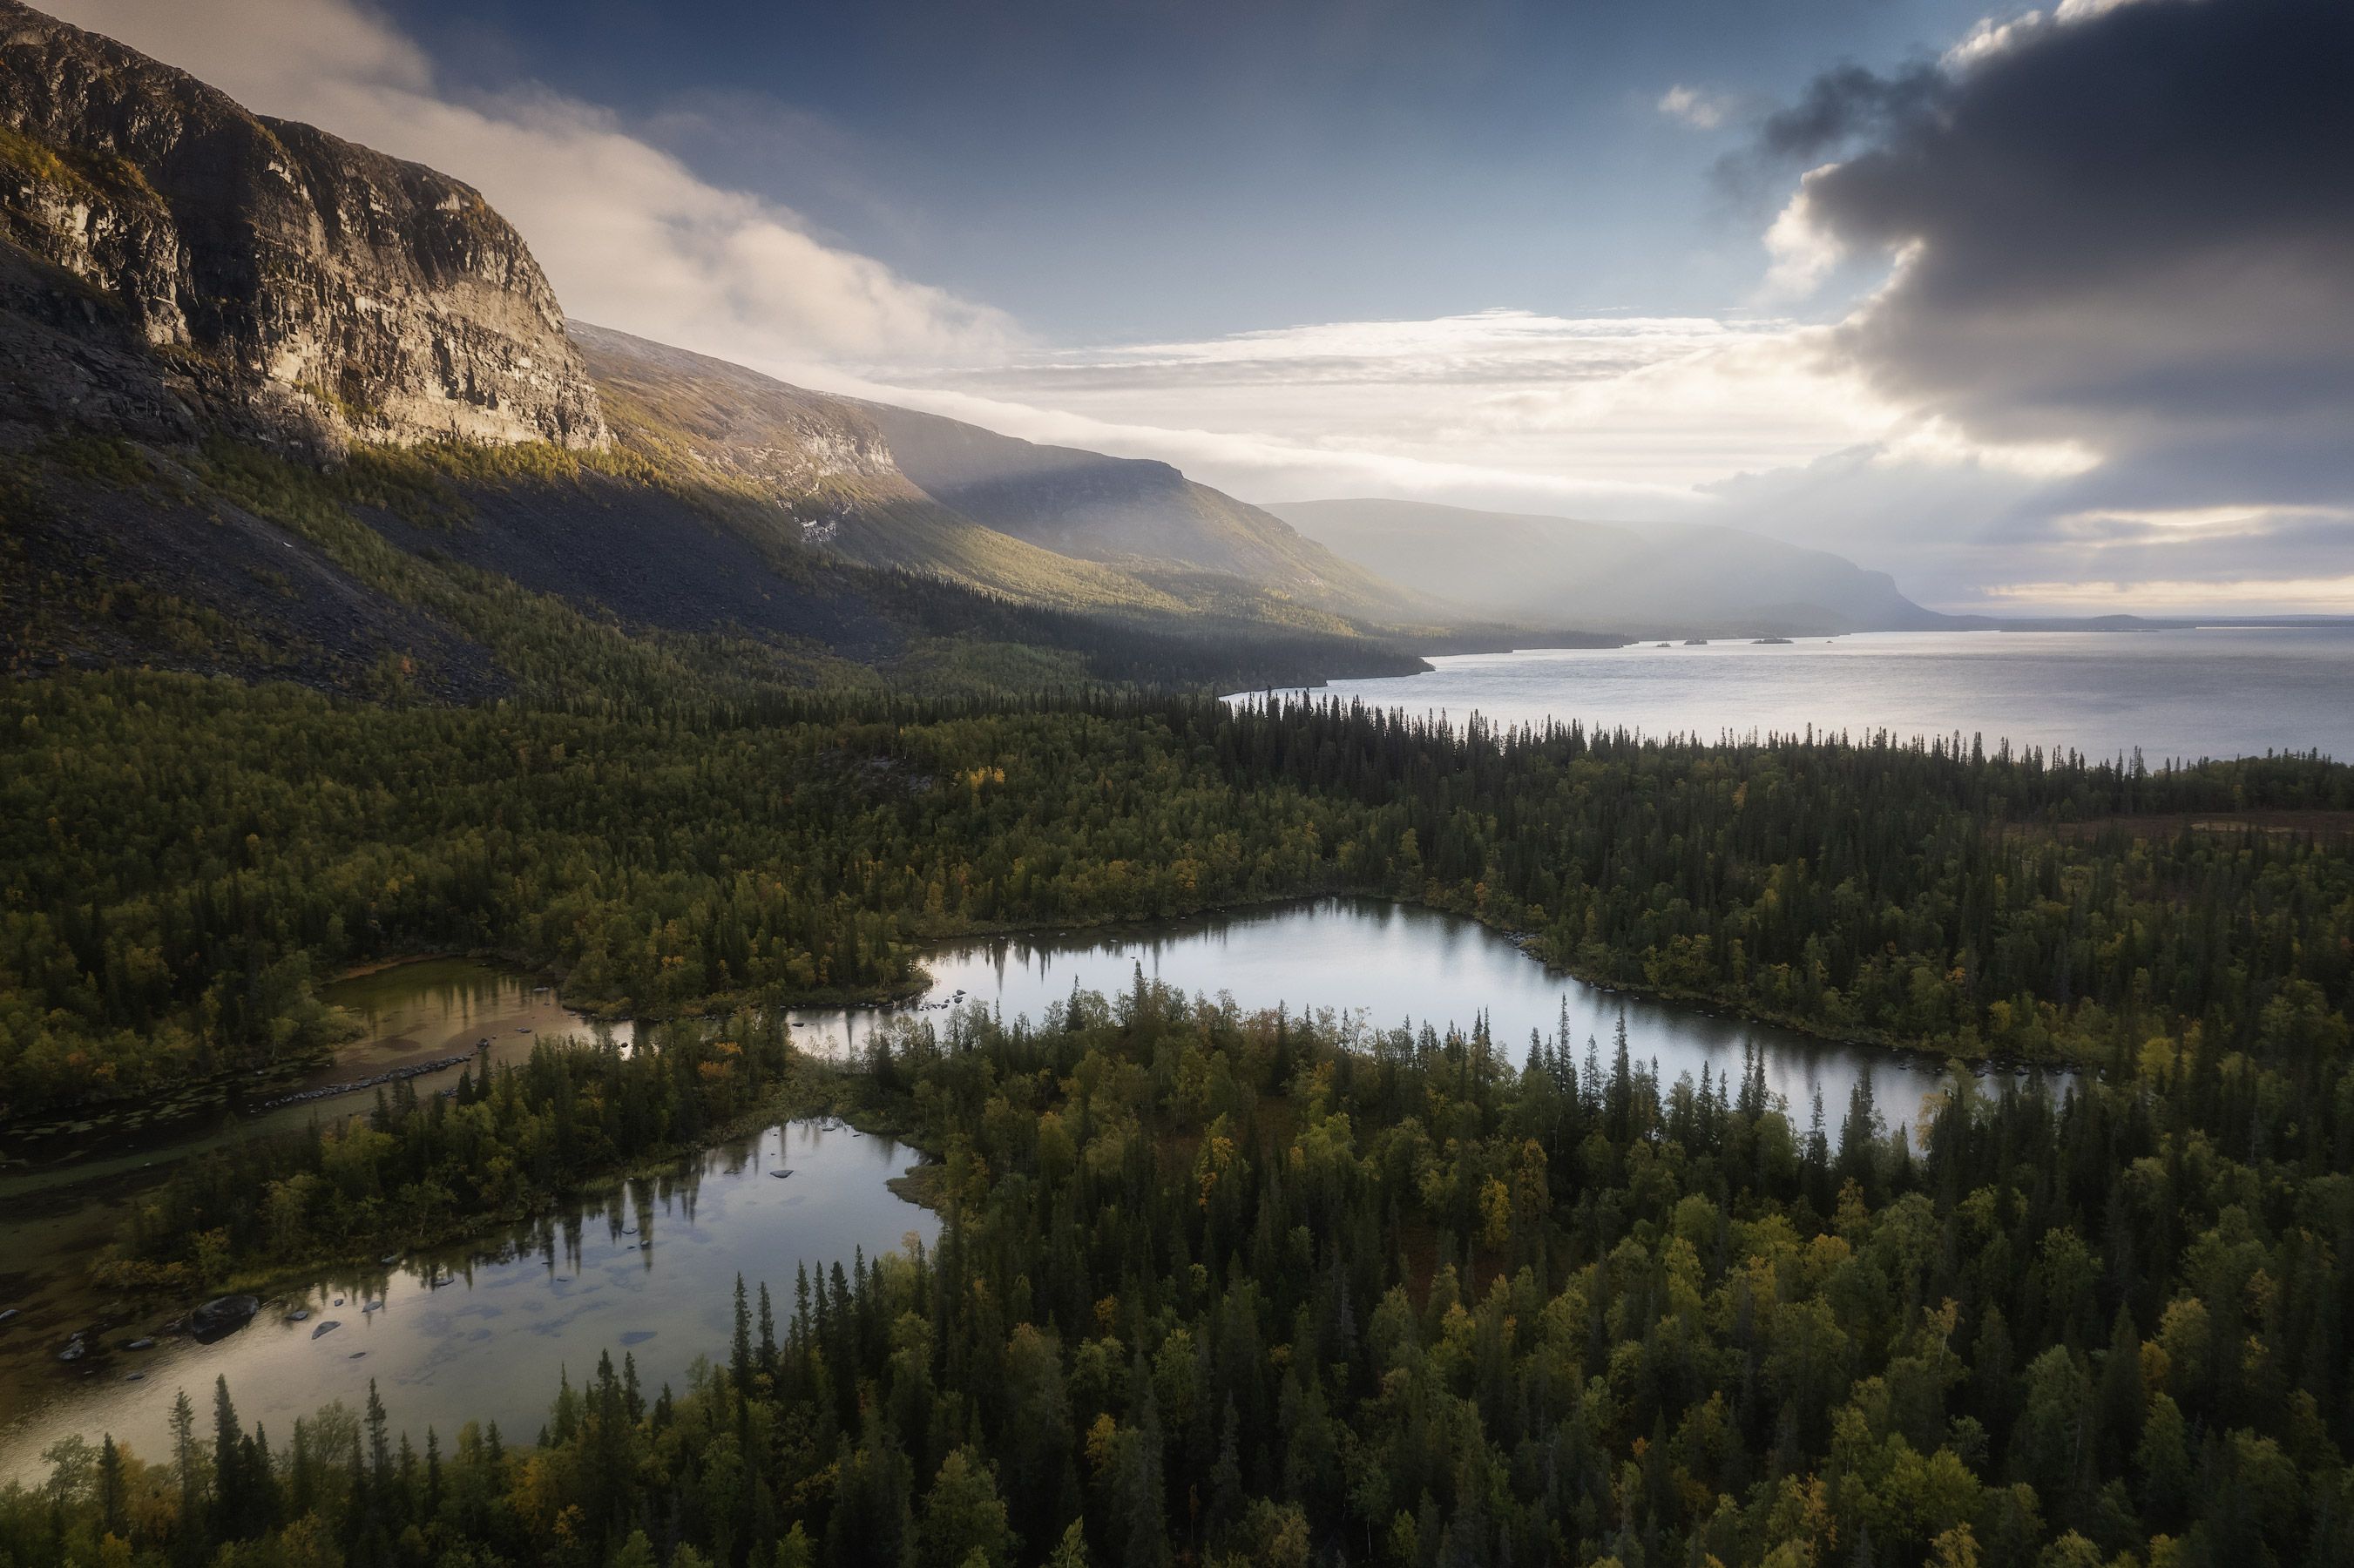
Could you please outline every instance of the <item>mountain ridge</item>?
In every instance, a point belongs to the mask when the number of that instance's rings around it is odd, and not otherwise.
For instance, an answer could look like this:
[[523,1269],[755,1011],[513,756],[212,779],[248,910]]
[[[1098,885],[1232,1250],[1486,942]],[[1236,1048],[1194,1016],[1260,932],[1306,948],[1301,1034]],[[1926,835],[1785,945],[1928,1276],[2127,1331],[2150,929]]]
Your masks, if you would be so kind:
[[868,566],[927,570],[977,588],[1072,607],[1115,606],[1179,611],[1179,601],[1110,568],[1061,556],[987,528],[943,504],[904,475],[881,431],[855,401],[792,386],[741,365],[578,321],[567,326],[609,408],[617,446],[658,462],[681,460],[739,482],[779,509],[777,527],[790,541]]
[[1281,587],[1304,601],[1349,615],[1415,619],[1428,614],[1426,601],[1306,537],[1280,517],[1193,480],[1172,464],[1027,440],[931,413],[860,398],[858,405],[881,429],[901,471],[940,503],[1003,533],[1062,554],[1126,568],[1150,581],[1164,574],[1214,573]]
[[1055,553],[947,508],[900,472],[875,424],[843,399],[791,387],[737,366],[570,323],[521,237],[462,183],[297,123],[254,115],[194,77],[16,3],[0,0],[0,665],[15,672],[131,663],[459,702],[521,690],[550,694],[868,680],[876,668],[951,686],[1154,677],[1245,683],[1421,667],[1373,627],[1271,582],[1173,571],[1150,583],[1129,567]]

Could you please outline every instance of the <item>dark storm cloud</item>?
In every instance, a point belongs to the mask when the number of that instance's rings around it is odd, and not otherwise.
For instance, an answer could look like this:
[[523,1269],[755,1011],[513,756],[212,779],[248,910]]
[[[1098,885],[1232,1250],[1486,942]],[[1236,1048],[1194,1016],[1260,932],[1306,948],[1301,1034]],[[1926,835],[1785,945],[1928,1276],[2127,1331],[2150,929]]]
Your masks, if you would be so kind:
[[1768,118],[1759,131],[1760,151],[1776,161],[1814,159],[1861,134],[1889,131],[1929,106],[1951,89],[1951,78],[1934,66],[1921,65],[1886,77],[1855,65],[1843,66],[1817,78],[1798,103]]
[[1910,254],[1895,281],[1841,331],[1841,343],[1882,386],[1999,441],[2082,440],[2111,460],[2078,482],[2070,503],[2199,505],[2212,501],[2327,502],[2354,493],[2354,7],[2347,0],[2145,0],[2070,20],[2014,24],[2007,39],[1935,72],[1835,72],[1764,131],[1759,154],[1799,159],[1851,148],[1805,187],[1810,226],[1850,249]]

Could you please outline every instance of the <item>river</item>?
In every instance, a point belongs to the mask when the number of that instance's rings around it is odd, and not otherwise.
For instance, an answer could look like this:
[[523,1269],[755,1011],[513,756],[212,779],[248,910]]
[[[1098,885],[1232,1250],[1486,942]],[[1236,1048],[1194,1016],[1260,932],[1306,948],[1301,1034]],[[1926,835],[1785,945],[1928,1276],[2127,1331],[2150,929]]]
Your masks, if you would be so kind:
[[[24,1314],[0,1330],[0,1477],[39,1473],[41,1450],[61,1436],[111,1431],[155,1456],[175,1390],[206,1401],[216,1375],[228,1375],[242,1417],[284,1434],[293,1418],[334,1398],[356,1405],[374,1377],[398,1427],[451,1435],[465,1418],[492,1419],[526,1441],[539,1427],[560,1372],[586,1375],[602,1352],[635,1354],[647,1388],[682,1382],[694,1357],[724,1350],[737,1272],[789,1298],[797,1262],[823,1266],[937,1234],[934,1217],[885,1190],[913,1151],[847,1128],[797,1122],[716,1149],[543,1223],[360,1273],[322,1276],[288,1293],[249,1327],[210,1346],[168,1338],[146,1352],[121,1348],[156,1326],[134,1316],[94,1338],[100,1352],[76,1364],[55,1360],[67,1333],[106,1311],[84,1278],[89,1258],[168,1162],[258,1128],[366,1110],[364,1093],[241,1118],[220,1115],[71,1166],[10,1174],[0,1186],[0,1303]],[[827,1054],[853,1049],[886,1021],[934,1018],[960,1004],[1037,1018],[1074,991],[1122,991],[1137,974],[1242,1007],[1329,1012],[1358,1027],[1470,1025],[1484,1010],[1498,1044],[1517,1058],[1532,1031],[1595,1040],[1606,1059],[1622,1017],[1637,1060],[1657,1063],[1662,1079],[1739,1072],[1745,1050],[1761,1053],[1767,1084],[1803,1125],[1818,1091],[1834,1131],[1854,1081],[1868,1070],[1887,1118],[1909,1122],[1943,1076],[1934,1065],[1832,1044],[1704,1009],[1612,991],[1548,970],[1500,935],[1453,916],[1373,900],[1319,900],[1158,926],[961,942],[928,957],[933,984],[912,1006],[790,1013],[797,1044]],[[363,1020],[363,1034],[313,1080],[337,1081],[466,1051],[481,1040],[509,1059],[544,1035],[600,1031],[532,980],[462,959],[404,965],[329,987],[326,997]],[[299,1325],[282,1319],[298,1303],[312,1315]],[[785,1181],[767,1174],[781,1159],[795,1173]]]

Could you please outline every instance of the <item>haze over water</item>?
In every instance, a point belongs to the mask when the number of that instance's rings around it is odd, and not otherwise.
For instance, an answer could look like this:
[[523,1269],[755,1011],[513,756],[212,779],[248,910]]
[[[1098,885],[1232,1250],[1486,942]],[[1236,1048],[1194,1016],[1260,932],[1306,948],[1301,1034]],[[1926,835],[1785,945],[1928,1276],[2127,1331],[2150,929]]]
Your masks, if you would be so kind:
[[1920,632],[1861,634],[1773,645],[1734,641],[1592,650],[1544,650],[1435,658],[1430,674],[1332,682],[1318,694],[1462,719],[1474,712],[1504,725],[1579,720],[1591,727],[1638,729],[1651,736],[1799,731],[1983,736],[1989,750],[2006,736],[2016,749],[2077,750],[2099,758],[2141,750],[2148,763],[2317,749],[2338,758],[2354,758],[2354,627],[2205,629],[2148,632]]

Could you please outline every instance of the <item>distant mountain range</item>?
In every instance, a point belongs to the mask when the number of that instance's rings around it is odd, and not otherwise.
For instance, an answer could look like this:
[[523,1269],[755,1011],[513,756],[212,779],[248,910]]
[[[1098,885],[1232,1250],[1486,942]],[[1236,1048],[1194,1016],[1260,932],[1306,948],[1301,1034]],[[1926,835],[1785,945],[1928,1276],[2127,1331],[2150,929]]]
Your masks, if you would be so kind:
[[355,688],[393,679],[454,698],[562,676],[583,659],[794,671],[830,660],[903,669],[937,668],[944,645],[991,647],[1029,679],[1146,673],[1223,681],[1417,669],[1414,651],[1670,631],[1815,631],[1948,624],[1845,560],[1725,530],[1628,528],[1383,501],[1251,506],[1161,463],[1028,442],[938,416],[791,387],[743,366],[567,320],[521,236],[463,183],[297,123],[256,115],[188,75],[16,3],[0,0],[0,658],[11,668],[134,662]]
[[1636,527],[1543,515],[1499,513],[1397,500],[1359,499],[1274,503],[1265,509],[1369,572],[1416,587],[1479,618],[1541,627],[1575,627],[1635,637],[1705,634],[1780,635],[1962,627],[1987,622],[1942,615],[1907,600],[1887,574],[1865,569],[1841,557],[1725,527],[1660,524]]

